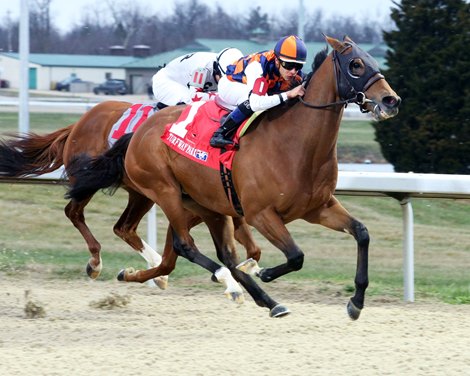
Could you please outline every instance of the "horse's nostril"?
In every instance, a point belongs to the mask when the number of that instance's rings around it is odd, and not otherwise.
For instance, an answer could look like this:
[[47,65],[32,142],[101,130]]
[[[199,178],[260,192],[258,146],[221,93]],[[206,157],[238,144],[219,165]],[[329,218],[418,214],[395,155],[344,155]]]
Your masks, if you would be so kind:
[[392,96],[385,96],[382,101],[384,105],[385,105],[390,108],[395,108],[399,106],[401,102],[401,98],[397,96],[398,97]]

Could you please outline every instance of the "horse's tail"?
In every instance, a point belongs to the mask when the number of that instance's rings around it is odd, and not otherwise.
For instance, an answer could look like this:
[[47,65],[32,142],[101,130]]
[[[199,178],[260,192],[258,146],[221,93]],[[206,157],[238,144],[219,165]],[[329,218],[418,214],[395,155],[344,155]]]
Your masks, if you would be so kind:
[[81,201],[95,194],[98,190],[108,188],[110,194],[114,193],[116,189],[120,187],[125,174],[124,161],[130,140],[133,134],[130,133],[123,136],[108,150],[105,153],[93,158],[85,154],[82,154],[72,159],[67,168],[67,173],[71,178],[71,183],[65,197],[77,201]]
[[0,140],[0,176],[9,177],[23,177],[27,175],[40,175],[54,171],[63,165],[63,152],[65,144],[74,124],[45,135],[40,135],[32,133],[9,135],[11,137],[6,140]]

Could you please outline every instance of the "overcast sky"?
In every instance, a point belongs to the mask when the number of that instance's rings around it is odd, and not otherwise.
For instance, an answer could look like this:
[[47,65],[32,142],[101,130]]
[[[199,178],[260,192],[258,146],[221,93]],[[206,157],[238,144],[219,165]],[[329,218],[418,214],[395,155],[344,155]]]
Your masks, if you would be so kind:
[[[303,0],[305,9],[309,10],[320,9],[328,16],[336,14],[343,16],[352,16],[360,20],[370,17],[379,20],[388,15],[393,4],[393,0]],[[88,0],[52,0],[51,7],[51,16],[58,27],[63,31],[69,30],[70,26],[80,22],[84,13],[90,8],[106,10],[106,5],[104,1]],[[232,10],[234,14],[248,14],[251,9],[260,6],[264,13],[281,15],[283,11],[296,9],[300,0],[199,0],[200,2],[212,7],[219,3],[228,14],[231,8],[236,4],[236,9]],[[184,2],[187,0],[132,0],[133,3],[137,3],[144,9],[148,9],[150,14],[161,12],[168,14],[173,12],[176,3]],[[8,11],[15,20],[19,17],[21,0],[0,0],[2,4],[0,8],[0,20],[4,19]],[[112,0],[116,3],[128,4],[131,0]],[[28,0],[31,5],[37,0]]]

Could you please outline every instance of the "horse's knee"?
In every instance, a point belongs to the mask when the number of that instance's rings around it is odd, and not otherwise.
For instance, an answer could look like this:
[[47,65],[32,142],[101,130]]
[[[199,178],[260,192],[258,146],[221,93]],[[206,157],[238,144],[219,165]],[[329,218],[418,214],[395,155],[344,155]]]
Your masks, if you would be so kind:
[[231,270],[235,269],[238,264],[239,264],[239,260],[237,255],[235,251],[228,248],[225,248],[220,254],[219,258],[226,267]]
[[297,271],[300,270],[303,266],[304,259],[304,255],[303,252],[299,251],[298,251],[293,255],[288,257],[287,262],[288,266],[293,270]]
[[185,258],[192,262],[194,261],[196,255],[195,254],[195,250],[189,246],[189,245],[182,242],[180,238],[176,233],[175,231],[172,232],[173,244],[173,248],[175,252],[177,255]]
[[363,247],[368,247],[370,240],[370,238],[369,233],[365,225],[360,222],[356,220],[354,220],[352,224],[352,233],[358,244],[358,246]]

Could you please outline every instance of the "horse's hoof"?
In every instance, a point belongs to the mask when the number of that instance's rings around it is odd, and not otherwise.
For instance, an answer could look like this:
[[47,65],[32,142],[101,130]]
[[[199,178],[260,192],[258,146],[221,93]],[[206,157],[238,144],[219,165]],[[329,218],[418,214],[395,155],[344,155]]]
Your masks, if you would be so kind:
[[117,278],[117,280],[122,282],[125,281],[125,270],[123,269],[118,273]]
[[245,300],[243,292],[226,292],[225,294],[227,298],[238,304],[243,304]]
[[94,280],[95,278],[96,280],[99,276],[101,271],[101,268],[93,269],[89,262],[86,267],[86,272],[89,277]]
[[168,276],[160,276],[153,279],[155,283],[161,290],[165,290],[167,288],[168,284]]
[[129,274],[133,274],[135,273],[135,269],[133,268],[125,268],[127,269],[122,269],[118,274],[117,279],[120,281],[126,281],[127,283]]
[[258,276],[261,270],[261,269],[258,265],[257,261],[252,258],[246,260],[239,264],[236,268],[246,274],[254,276]]
[[277,318],[285,316],[289,314],[290,314],[290,310],[286,307],[280,304],[278,304],[270,310],[269,316],[273,318]]
[[347,305],[347,312],[349,316],[352,320],[356,320],[359,318],[361,311],[362,310],[358,308],[353,304],[352,300],[350,300]]

